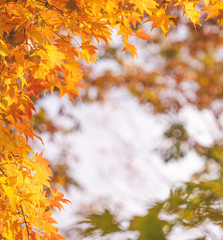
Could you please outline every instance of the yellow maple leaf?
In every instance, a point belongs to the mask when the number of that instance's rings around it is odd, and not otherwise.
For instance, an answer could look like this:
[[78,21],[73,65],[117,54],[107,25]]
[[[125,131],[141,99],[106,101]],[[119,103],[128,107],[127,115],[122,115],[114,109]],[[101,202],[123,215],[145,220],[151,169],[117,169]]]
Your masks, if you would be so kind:
[[210,2],[210,0],[204,0],[206,6],[208,6]]
[[122,51],[129,50],[132,56],[133,59],[135,55],[137,57],[138,57],[137,50],[136,52],[136,47],[133,45],[126,42],[124,42],[124,47]]
[[196,7],[193,3],[189,2],[186,5],[185,3],[184,11],[186,12],[187,16],[187,18],[190,18],[193,23],[196,24],[201,25],[199,17],[199,15],[201,15],[196,8]]
[[4,41],[0,39],[0,55],[4,57],[8,56],[8,52],[7,47]]
[[49,182],[51,175],[51,171],[48,165],[50,161],[42,157],[43,153],[38,154],[40,155],[36,154],[34,160],[35,161],[33,166],[34,166],[35,173],[35,177],[38,182],[43,184],[50,188],[50,186]]
[[135,9],[138,10],[142,15],[145,11],[146,13],[151,15],[154,10],[155,10],[158,5],[158,3],[157,3],[153,0],[130,0],[130,4],[131,3],[135,5]]
[[161,28],[166,36],[169,30],[169,26],[170,24],[174,26],[175,26],[175,24],[174,20],[176,17],[177,16],[168,15],[165,10],[164,8],[161,8],[157,11],[144,22],[153,21],[152,28],[152,29],[154,28],[161,27]]
[[57,66],[59,66],[59,67],[64,63],[65,57],[63,53],[57,50],[56,46],[48,44],[45,45],[45,46],[47,57],[48,55],[48,62],[49,60],[48,64],[53,68]]
[[210,13],[209,14],[205,20],[207,20],[211,18],[213,18],[217,16],[218,17],[222,15],[223,7],[223,2],[221,1],[219,2],[218,2],[203,9],[202,10],[202,11],[206,11]]
[[2,187],[9,200],[11,205],[12,205],[13,208],[16,208],[17,204],[17,189],[13,186],[9,186],[5,184],[2,184]]

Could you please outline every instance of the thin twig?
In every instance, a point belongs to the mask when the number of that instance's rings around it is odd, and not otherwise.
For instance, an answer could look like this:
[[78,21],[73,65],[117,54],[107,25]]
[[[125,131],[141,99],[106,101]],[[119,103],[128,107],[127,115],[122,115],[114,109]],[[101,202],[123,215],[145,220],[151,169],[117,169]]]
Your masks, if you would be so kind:
[[[32,2],[36,7],[36,9],[38,13],[38,15],[50,30],[57,36],[65,42],[71,46],[72,46],[69,41],[65,40],[63,37],[53,30],[49,24],[45,21],[41,15],[39,10],[35,3],[34,4],[33,0],[31,0]],[[77,40],[71,37],[71,39],[73,39],[80,47],[80,45],[77,41]]]
[[60,12],[63,17],[63,11],[55,6],[49,3],[47,2],[49,1],[45,1],[37,0],[36,1],[44,4],[45,6],[46,7],[50,9],[51,8],[56,10]]
[[[4,69],[5,65],[5,63],[0,71],[0,76],[1,74]],[[2,155],[2,154],[1,153],[1,155]]]
[[0,171],[7,177],[8,177],[4,170],[1,168],[0,167]]
[[5,161],[6,161],[5,156],[4,154],[0,153],[0,154]]
[[25,214],[21,205],[20,206],[22,215],[23,215],[24,220],[27,232],[28,238],[28,240],[30,240],[29,229],[28,228],[28,224],[26,219]]

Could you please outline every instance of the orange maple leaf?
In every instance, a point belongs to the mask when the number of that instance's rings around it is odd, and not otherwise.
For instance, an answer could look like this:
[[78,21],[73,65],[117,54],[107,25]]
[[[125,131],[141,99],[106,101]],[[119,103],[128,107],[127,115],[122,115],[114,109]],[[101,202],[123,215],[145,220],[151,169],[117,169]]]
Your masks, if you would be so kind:
[[152,36],[144,32],[144,29],[139,29],[136,33],[135,35],[141,39],[144,40],[148,40],[152,42],[153,42],[151,38],[150,37]]

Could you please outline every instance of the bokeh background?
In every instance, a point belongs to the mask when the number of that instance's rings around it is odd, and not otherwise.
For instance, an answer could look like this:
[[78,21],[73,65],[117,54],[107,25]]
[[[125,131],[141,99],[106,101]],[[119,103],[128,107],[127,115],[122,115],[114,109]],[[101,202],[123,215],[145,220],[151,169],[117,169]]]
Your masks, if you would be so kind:
[[113,29],[114,37],[110,47],[101,43],[99,53],[100,61],[95,65],[83,66],[85,70],[83,83],[85,88],[80,89],[81,98],[76,98],[73,103],[65,95],[61,100],[58,93],[43,95],[36,103],[37,112],[32,121],[33,128],[43,138],[44,146],[39,142],[32,143],[38,152],[44,151],[44,156],[51,161],[52,176],[52,185],[56,185],[72,203],[71,206],[65,206],[65,211],[55,213],[61,233],[70,240],[95,239],[128,240],[156,240],[223,239],[222,224],[222,205],[223,189],[222,185],[223,147],[222,135],[223,119],[223,74],[223,30],[217,26],[215,22],[204,22],[205,16],[201,20],[204,26],[200,27],[187,22],[185,18],[179,18],[177,29],[171,28],[167,39],[162,32],[156,29],[151,30],[151,23],[145,24],[145,31],[151,34],[153,42],[132,39],[138,50],[138,58],[132,58],[129,52],[122,52],[123,47],[115,29]]

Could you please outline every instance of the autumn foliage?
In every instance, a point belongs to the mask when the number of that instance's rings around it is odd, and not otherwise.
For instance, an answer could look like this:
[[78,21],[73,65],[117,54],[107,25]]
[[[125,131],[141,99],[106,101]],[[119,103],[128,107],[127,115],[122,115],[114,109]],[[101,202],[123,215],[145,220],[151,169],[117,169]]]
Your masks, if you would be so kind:
[[199,16],[204,13],[208,15],[206,19],[217,18],[218,24],[222,23],[223,4],[221,0],[202,1],[194,0],[170,0],[164,1],[142,0],[20,0],[1,0],[0,5],[0,78],[0,160],[0,239],[64,239],[58,233],[54,225],[55,221],[51,216],[55,207],[59,209],[63,208],[62,203],[69,203],[57,189],[52,189],[49,182],[51,178],[51,171],[49,167],[49,161],[33,151],[29,144],[29,140],[40,139],[33,131],[30,121],[35,110],[33,100],[48,91],[53,92],[55,88],[60,91],[60,96],[66,94],[73,100],[75,95],[79,96],[78,87],[82,86],[81,82],[83,73],[82,60],[88,64],[92,62],[96,63],[98,58],[96,46],[102,41],[108,44],[112,37],[112,29],[116,26],[119,35],[123,35],[123,50],[129,50],[133,56],[137,55],[135,46],[129,43],[129,38],[134,35],[144,40],[150,40],[151,36],[141,28],[136,31],[136,26],[145,22],[152,21],[152,28],[160,27],[166,36],[171,25],[176,27],[178,16],[181,11],[195,25],[201,25]]

